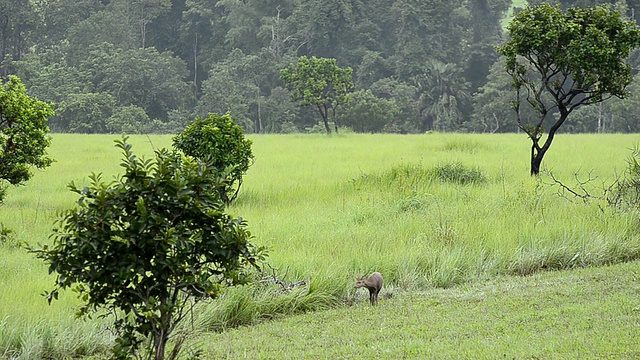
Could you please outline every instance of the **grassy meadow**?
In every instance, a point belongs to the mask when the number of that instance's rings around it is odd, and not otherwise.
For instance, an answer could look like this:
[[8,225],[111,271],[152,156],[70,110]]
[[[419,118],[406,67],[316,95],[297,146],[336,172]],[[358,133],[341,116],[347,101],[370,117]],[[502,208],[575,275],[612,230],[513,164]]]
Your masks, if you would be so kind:
[[[367,310],[361,306],[343,308],[342,304],[361,304],[365,294],[354,295],[352,287],[355,277],[377,270],[385,276],[385,292],[389,302],[421,294],[432,302],[462,287],[508,276],[537,274],[541,271],[612,264],[640,258],[640,239],[637,214],[609,209],[605,201],[595,199],[587,203],[575,198],[559,196],[560,188],[545,174],[534,180],[529,175],[529,142],[523,134],[440,134],[415,135],[250,135],[256,160],[245,177],[241,194],[229,212],[247,219],[255,243],[269,247],[269,261],[284,281],[308,280],[309,286],[282,295],[275,287],[258,293],[251,286],[230,291],[224,298],[199,308],[191,332],[202,334],[277,316],[338,307],[338,316]],[[28,359],[78,357],[103,353],[112,339],[104,320],[79,321],[74,319],[75,294],[67,293],[50,306],[40,294],[54,284],[44,265],[27,253],[20,244],[47,243],[56,211],[72,207],[77,199],[65,187],[71,181],[87,185],[90,172],[101,172],[106,180],[119,173],[121,155],[112,142],[118,135],[54,135],[50,154],[57,161],[45,171],[38,171],[25,187],[10,189],[0,212],[0,219],[14,233],[0,245],[0,358]],[[578,188],[578,182],[593,178],[584,187],[594,196],[626,171],[626,160],[640,140],[638,135],[558,135],[542,165],[568,186]],[[171,136],[131,136],[134,153],[151,157],[154,148],[170,146]],[[459,170],[474,177],[448,181],[446,176]],[[255,354],[255,358],[270,356]]]

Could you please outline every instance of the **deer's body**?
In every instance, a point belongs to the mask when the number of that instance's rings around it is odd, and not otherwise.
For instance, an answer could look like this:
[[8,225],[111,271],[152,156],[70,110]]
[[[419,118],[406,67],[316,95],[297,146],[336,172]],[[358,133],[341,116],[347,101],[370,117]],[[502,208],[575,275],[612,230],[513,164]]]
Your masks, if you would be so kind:
[[368,289],[370,294],[370,299],[371,305],[376,305],[378,301],[378,294],[381,289],[383,285],[383,279],[382,275],[378,272],[373,272],[369,277],[360,278],[356,281],[355,288],[360,288],[364,287]]

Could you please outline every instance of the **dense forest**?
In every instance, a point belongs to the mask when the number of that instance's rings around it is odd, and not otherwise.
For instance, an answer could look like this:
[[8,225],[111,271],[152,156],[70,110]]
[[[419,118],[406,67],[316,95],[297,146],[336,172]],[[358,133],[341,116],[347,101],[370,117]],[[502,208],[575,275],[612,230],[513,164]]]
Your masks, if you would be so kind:
[[[429,131],[517,132],[511,103],[514,96],[509,77],[494,47],[503,42],[503,26],[512,12],[510,0],[87,0],[0,0],[0,76],[18,75],[26,85],[30,95],[55,104],[56,115],[48,121],[52,131],[79,133],[174,133],[183,129],[188,120],[211,113],[231,113],[246,132],[278,133],[323,131],[316,110],[292,102],[289,91],[280,78],[280,71],[302,56],[334,58],[340,68],[352,67],[354,85],[348,102],[338,110],[340,124],[357,132],[415,133]],[[630,85],[631,96],[624,100],[615,99],[576,111],[564,126],[564,132],[640,132],[640,81]],[[634,19],[640,0],[615,1],[565,0],[557,2],[563,7],[610,3],[629,19]],[[629,59],[634,68],[640,67],[640,56],[634,55]]]

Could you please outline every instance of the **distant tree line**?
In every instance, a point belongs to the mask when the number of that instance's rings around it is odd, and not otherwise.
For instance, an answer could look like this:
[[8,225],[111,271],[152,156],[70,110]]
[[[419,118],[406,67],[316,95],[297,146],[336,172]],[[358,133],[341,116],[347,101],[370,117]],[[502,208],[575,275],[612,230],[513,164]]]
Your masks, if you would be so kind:
[[[177,133],[193,118],[230,112],[247,133],[279,133],[326,130],[315,109],[292,103],[290,89],[282,82],[280,71],[297,62],[301,56],[334,59],[340,68],[352,68],[353,85],[348,101],[337,110],[334,121],[357,132],[414,133],[432,131],[514,132],[518,130],[511,105],[513,95],[510,79],[494,46],[504,42],[503,22],[510,14],[511,0],[269,0],[253,1],[231,0],[0,0],[0,75],[5,79],[13,73],[22,79],[30,96],[55,104],[56,114],[48,121],[52,131],[86,133]],[[631,86],[632,96],[625,100],[612,101],[577,112],[562,129],[573,132],[639,132],[640,86],[636,81]],[[560,0],[562,7],[610,3],[632,20],[640,6],[640,0],[614,1]],[[633,54],[630,60],[635,69],[640,56]]]

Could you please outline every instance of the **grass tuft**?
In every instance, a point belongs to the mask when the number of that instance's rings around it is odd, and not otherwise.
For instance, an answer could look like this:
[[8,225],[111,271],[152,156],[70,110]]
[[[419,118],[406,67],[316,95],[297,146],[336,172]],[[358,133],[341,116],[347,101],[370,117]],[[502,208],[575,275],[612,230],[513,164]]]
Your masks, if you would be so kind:
[[446,142],[443,147],[443,150],[448,151],[457,151],[472,154],[488,149],[487,145],[479,141],[464,139],[453,139]]
[[421,195],[414,195],[398,199],[396,203],[396,207],[399,212],[410,212],[421,211],[426,209],[430,206],[433,201],[429,196]]
[[86,322],[73,317],[61,318],[54,322],[43,320],[31,323],[6,317],[0,324],[0,358],[27,360],[78,358],[106,353],[111,347],[113,339],[107,331],[101,328],[105,323]]
[[198,312],[197,327],[208,331],[220,331],[241,326],[252,325],[265,320],[312,311],[326,310],[344,304],[344,300],[347,296],[347,284],[338,284],[328,279],[311,279],[307,285],[296,287],[290,290],[284,290],[280,285],[272,284],[254,283],[253,285],[231,288],[220,298],[200,305]]
[[462,185],[471,184],[480,184],[486,182],[486,177],[479,168],[472,167],[468,167],[458,162],[454,162],[450,163],[446,163],[435,166],[430,173],[433,177],[444,182],[450,182]]
[[[487,181],[486,175],[477,167],[468,167],[459,162],[447,162],[428,168],[418,164],[404,164],[393,167],[389,170],[380,174],[374,175],[362,175],[359,180],[353,180],[354,183],[361,183],[370,188],[382,187],[394,189],[400,192],[414,192],[418,189],[421,189],[435,181],[447,182],[460,185],[477,184],[481,184]],[[425,201],[424,196],[408,198],[412,200]],[[359,184],[356,184],[356,188],[360,188]]]

